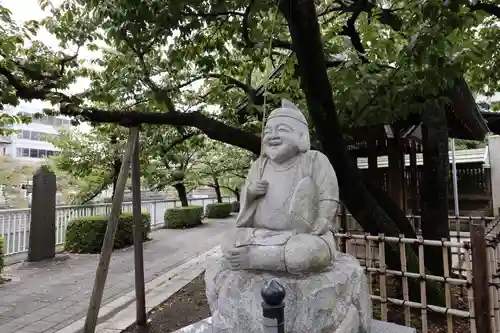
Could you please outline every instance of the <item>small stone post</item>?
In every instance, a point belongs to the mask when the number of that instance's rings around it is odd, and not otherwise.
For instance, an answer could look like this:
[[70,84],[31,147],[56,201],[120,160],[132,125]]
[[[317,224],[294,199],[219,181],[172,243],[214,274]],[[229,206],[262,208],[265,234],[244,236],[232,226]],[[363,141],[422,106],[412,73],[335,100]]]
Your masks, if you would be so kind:
[[263,300],[262,304],[263,312],[263,320],[264,332],[269,333],[285,333],[284,326],[284,311],[285,305],[284,301],[285,295],[285,289],[277,280],[273,279],[262,286],[261,293]]
[[31,208],[31,215],[29,235],[28,261],[33,262],[56,257],[55,256],[56,230],[56,175],[43,166],[35,172],[33,179],[32,197]]

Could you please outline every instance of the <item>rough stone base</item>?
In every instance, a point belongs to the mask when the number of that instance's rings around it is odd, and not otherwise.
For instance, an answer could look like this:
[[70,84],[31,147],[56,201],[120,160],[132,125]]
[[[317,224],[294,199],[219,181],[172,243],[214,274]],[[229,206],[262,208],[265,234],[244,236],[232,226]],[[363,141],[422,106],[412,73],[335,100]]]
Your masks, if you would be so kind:
[[[370,333],[416,333],[416,329],[414,328],[397,325],[390,323],[379,321],[373,320],[370,329]],[[192,325],[183,328],[172,333],[212,333],[212,321],[210,317],[206,319]],[[346,331],[341,333],[347,333]],[[289,333],[294,333],[293,331]]]
[[[262,299],[260,292],[262,285],[271,279],[276,278],[286,289],[285,305],[285,332],[306,332],[311,333],[336,332],[338,328],[343,327],[342,333],[368,333],[371,320],[371,306],[365,274],[363,269],[354,257],[344,254],[339,254],[335,262],[330,269],[324,272],[302,276],[292,276],[288,274],[274,274],[267,272],[245,271],[233,271],[228,268],[227,263],[223,257],[214,258],[208,263],[205,276],[207,297],[211,309],[214,332],[221,333],[263,333],[262,320]],[[347,317],[349,310],[352,316]]]

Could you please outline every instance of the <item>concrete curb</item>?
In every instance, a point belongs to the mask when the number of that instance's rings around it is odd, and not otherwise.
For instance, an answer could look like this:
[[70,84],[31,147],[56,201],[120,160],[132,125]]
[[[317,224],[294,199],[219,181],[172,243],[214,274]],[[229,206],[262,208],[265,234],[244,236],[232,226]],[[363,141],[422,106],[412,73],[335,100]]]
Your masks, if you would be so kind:
[[[147,283],[145,287],[146,291],[146,307],[148,312],[169,298],[176,292],[182,288],[204,271],[206,258],[214,255],[220,253],[220,245],[213,248],[187,261],[164,274]],[[95,331],[97,333],[119,333],[134,323],[136,318],[135,299],[135,289],[121,297],[101,307],[99,314],[98,324]],[[77,321],[59,330],[55,333],[82,333],[85,320],[85,316]]]

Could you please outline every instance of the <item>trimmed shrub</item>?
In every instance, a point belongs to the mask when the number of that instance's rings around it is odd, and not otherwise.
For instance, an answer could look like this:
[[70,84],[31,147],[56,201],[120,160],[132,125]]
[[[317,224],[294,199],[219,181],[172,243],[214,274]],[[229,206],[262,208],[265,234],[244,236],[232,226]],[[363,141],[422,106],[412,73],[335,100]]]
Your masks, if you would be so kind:
[[3,248],[3,239],[4,238],[0,237],[0,274],[2,273],[4,265]]
[[176,229],[190,228],[195,227],[203,223],[202,222],[203,206],[192,206],[182,207],[167,209],[164,215],[165,228]]
[[[82,253],[99,253],[101,250],[107,226],[108,216],[103,215],[99,216],[80,217],[71,220],[68,225],[66,231],[65,250],[69,252]],[[132,213],[121,213],[117,231],[115,236],[114,249],[122,248],[133,245],[133,218]],[[147,241],[149,232],[151,231],[150,217],[149,213],[142,213],[142,222],[144,226],[144,231],[143,239]]]
[[206,207],[206,216],[209,218],[225,218],[230,216],[233,207],[231,203],[223,202],[225,203],[218,203],[208,204]]
[[240,207],[240,203],[239,201],[235,201],[231,203],[232,207],[232,212],[235,213],[239,213]]

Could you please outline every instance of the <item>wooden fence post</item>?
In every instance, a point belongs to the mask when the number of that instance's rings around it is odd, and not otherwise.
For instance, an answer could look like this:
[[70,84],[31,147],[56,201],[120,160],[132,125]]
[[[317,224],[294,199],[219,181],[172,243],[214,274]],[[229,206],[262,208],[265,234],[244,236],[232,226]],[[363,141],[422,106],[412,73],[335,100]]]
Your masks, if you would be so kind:
[[472,251],[472,271],[473,281],[472,281],[474,293],[474,311],[476,318],[476,332],[492,333],[490,317],[489,286],[489,277],[487,255],[486,247],[485,228],[484,224],[471,223],[470,228],[470,232]]
[[112,205],[104,238],[99,261],[96,272],[93,290],[88,309],[84,326],[84,333],[94,333],[96,326],[106,280],[110,261],[114,245],[114,241],[118,225],[125,188],[130,168],[130,164],[138,132],[138,128],[134,126],[130,131],[126,149],[117,182],[115,194],[113,198]]

